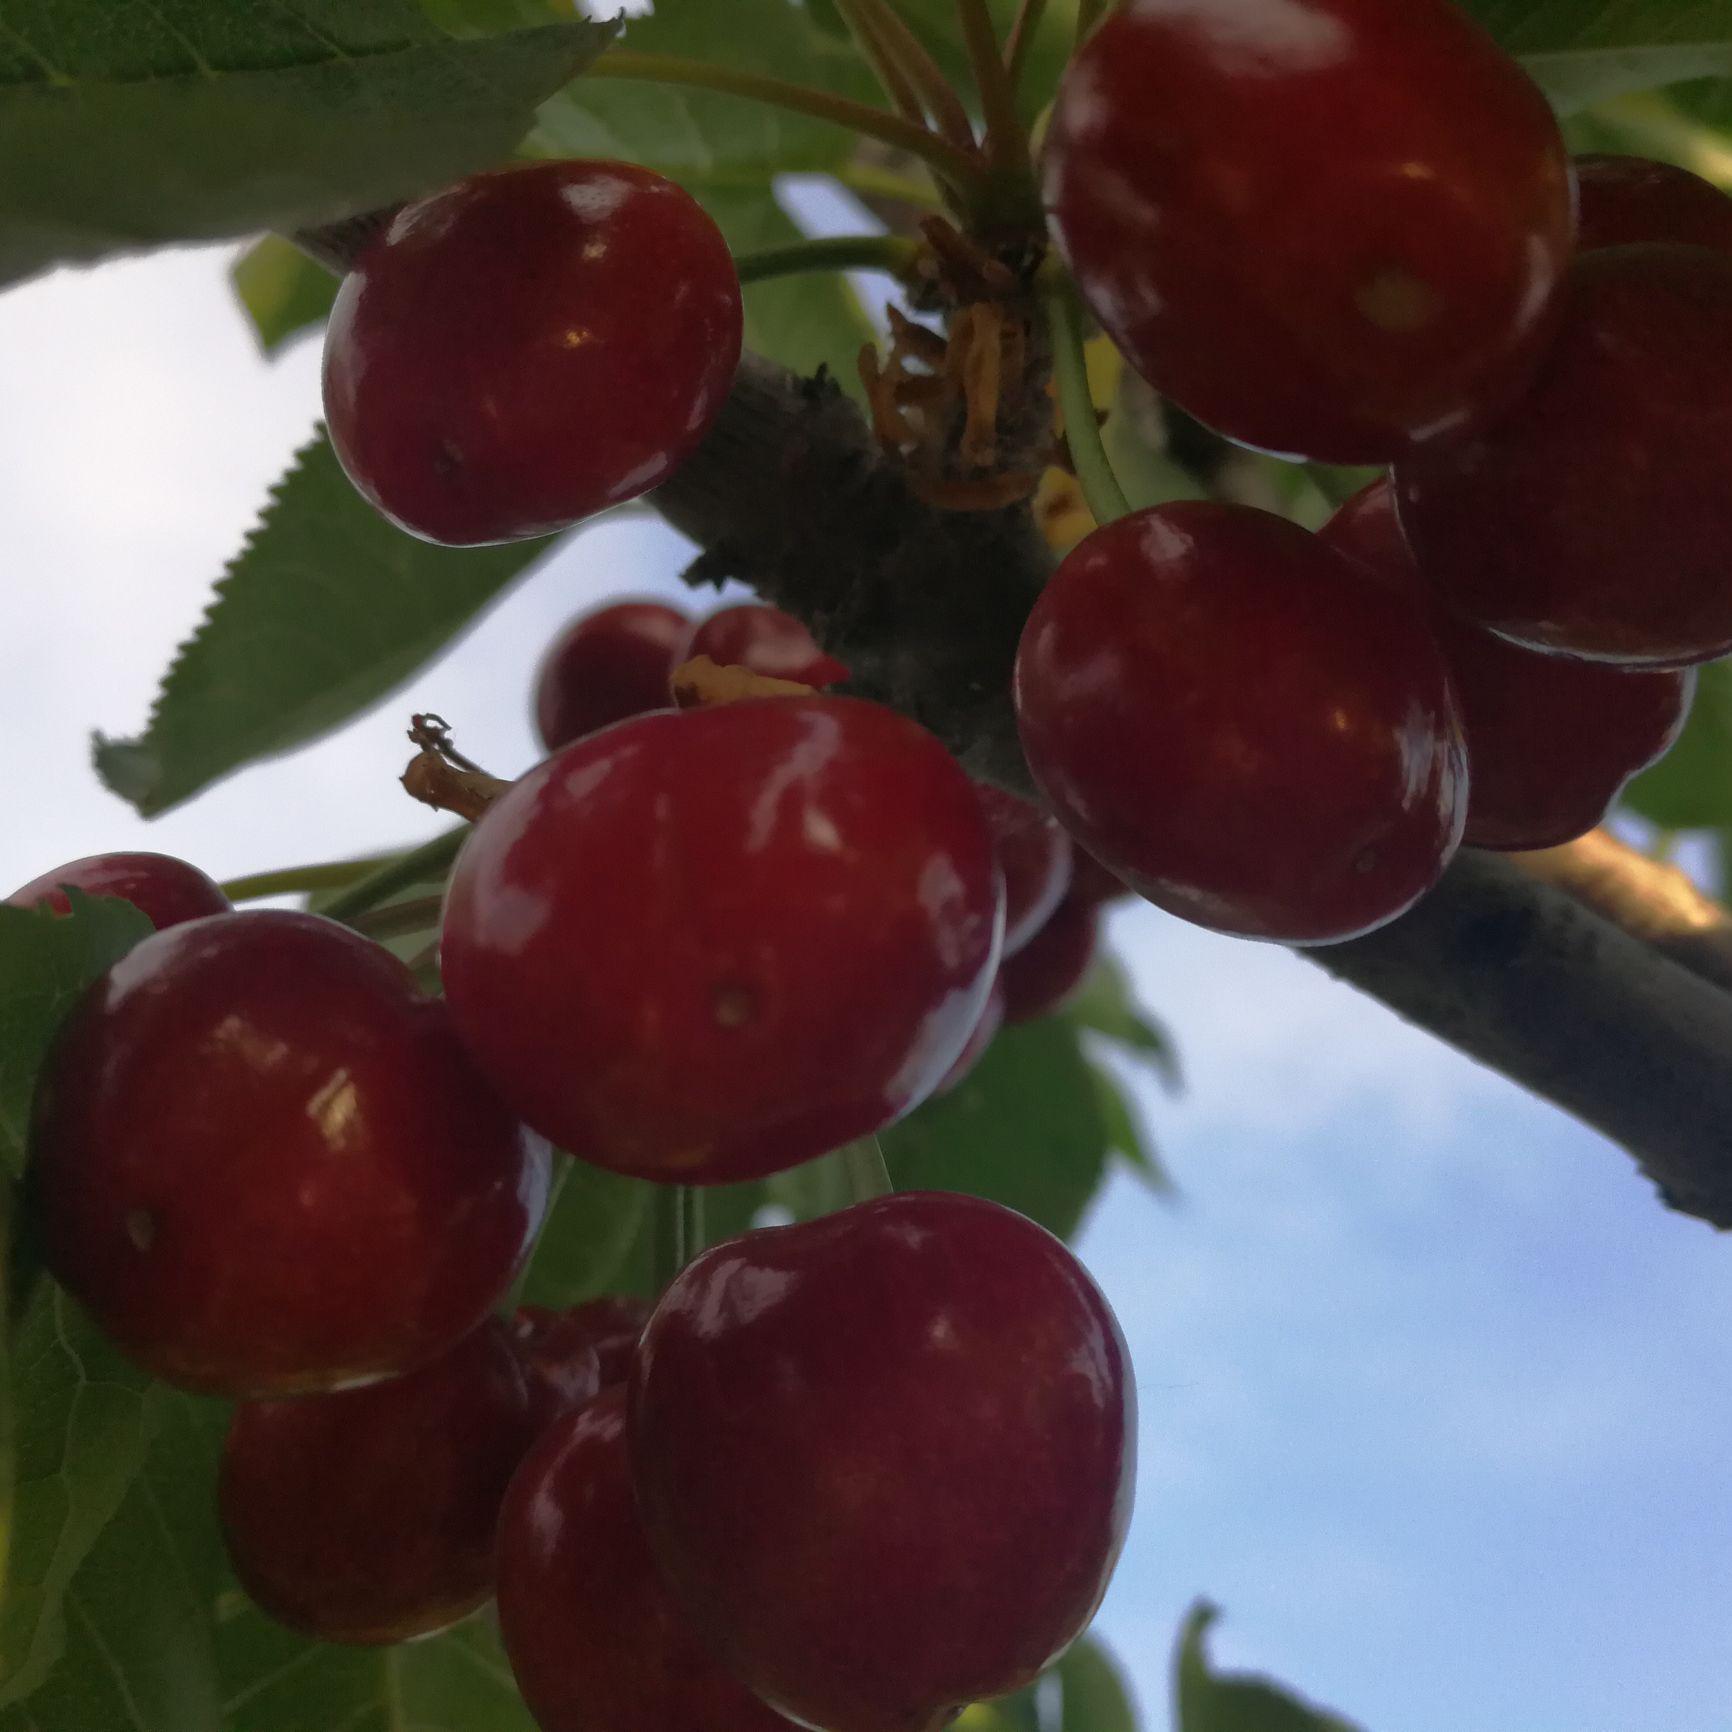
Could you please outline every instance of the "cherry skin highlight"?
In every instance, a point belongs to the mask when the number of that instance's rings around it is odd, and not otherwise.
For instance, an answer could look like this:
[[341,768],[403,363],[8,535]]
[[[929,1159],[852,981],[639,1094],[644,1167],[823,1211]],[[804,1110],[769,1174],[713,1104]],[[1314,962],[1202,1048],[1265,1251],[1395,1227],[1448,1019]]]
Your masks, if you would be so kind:
[[7,897],[6,904],[19,907],[46,907],[59,916],[69,913],[70,904],[63,888],[68,886],[89,896],[117,897],[138,907],[158,930],[215,914],[232,912],[232,906],[216,883],[196,867],[174,857],[148,852],[120,852],[80,858],[41,875]]
[[1133,514],[1097,531],[1072,551],[1036,602],[1019,645],[1014,691],[1022,743],[1035,778],[1073,837],[1143,897],[1193,922],[1239,935],[1296,944],[1334,942],[1372,929],[1404,911],[1436,881],[1459,841],[1468,796],[1465,757],[1444,661],[1420,603],[1395,592],[1288,521],[1244,506],[1185,502]]
[[219,1512],[229,1556],[242,1585],[261,1608],[291,1629],[323,1641],[362,1645],[400,1642],[447,1627],[483,1604],[493,1591],[496,1528],[507,1487],[535,1436],[524,1380],[503,1325],[493,1318],[447,1354],[405,1377],[335,1394],[239,1404],[231,1418],[219,1478]]
[[1105,1299],[1059,1240],[1016,1213],[974,1197],[909,1191],[799,1225],[751,1233],[701,1255],[667,1289],[646,1330],[632,1384],[631,1443],[640,1509],[655,1556],[700,1632],[729,1669],[784,1713],[832,1732],[937,1732],[964,1705],[1027,1686],[1088,1626],[1114,1568],[1131,1511],[1136,1403],[1129,1357]]
[[[1638,671],[1544,655],[1511,644],[1433,603],[1433,620],[1460,704],[1469,764],[1469,796],[1464,842],[1500,850],[1538,849],[1566,843],[1599,825],[1628,779],[1667,752],[1684,726],[1694,688],[1693,673],[1674,670]],[[1346,503],[1321,533],[1321,538],[1409,595],[1432,600],[1399,528],[1389,481],[1379,480]]]
[[1394,475],[1400,520],[1421,570],[1447,605],[1511,641],[1541,650],[1635,667],[1679,666],[1720,657],[1732,644],[1732,256],[1686,246],[1631,246],[1584,253],[1572,270],[1560,329],[1547,362],[1527,399],[1493,428],[1456,448],[1397,465]]
[[296,1395],[394,1376],[433,1359],[475,1328],[511,1283],[541,1219],[547,1188],[547,1151],[502,1106],[460,1048],[442,1003],[421,997],[407,969],[379,946],[314,915],[275,911],[224,915],[177,926],[145,940],[97,981],[69,1017],[43,1070],[33,1119],[31,1176],[45,1263],[124,1351],[154,1374],[187,1389],[233,1396]]
[[819,688],[844,681],[850,676],[847,666],[821,649],[804,623],[780,609],[760,604],[745,604],[720,610],[697,625],[679,658],[684,661],[704,655],[719,665],[744,667],[755,673]]
[[1732,252],[1732,197],[1700,177],[1675,165],[1634,157],[1611,155],[1586,155],[1575,160],[1579,197],[1579,248],[1585,251],[1630,244],[1675,243],[1704,246],[1721,252]]
[[935,1096],[947,1094],[960,1085],[981,1061],[1005,1021],[1005,1004],[1001,978],[996,981],[981,1016],[964,1049],[934,1092]]
[[698,445],[725,400],[741,350],[742,312],[737,276],[721,232],[688,193],[648,169],[611,161],[547,161],[481,173],[402,209],[361,256],[338,292],[324,347],[324,404],[334,449],[353,483],[385,516],[425,540],[454,545],[486,544],[548,534],[646,492],[670,476]]
[[518,1686],[541,1732],[795,1732],[791,1725],[727,1673],[699,1639],[653,1562],[635,1502],[628,1453],[624,1388],[615,1387],[544,1434],[513,1480],[499,1526],[498,1605],[500,1630]]
[[1482,422],[1517,396],[1539,360],[1574,237],[1570,166],[1553,112],[1525,72],[1448,0],[1129,0],[1104,21],[1069,68],[1056,105],[1045,151],[1045,197],[1057,238],[1086,301],[1133,367],[1195,417],[1232,439],[1265,450],[1335,462],[1381,463]]
[[971,782],[932,735],[890,711],[856,699],[800,696],[640,717],[570,746],[520,780],[485,815],[457,863],[447,894],[441,958],[449,1005],[467,1045],[509,1104],[560,1148],[615,1171],[672,1182],[719,1183],[776,1172],[888,1124],[930,1093],[960,1053],[983,1008],[998,955],[1002,897],[989,833]]
[[1065,896],[1072,874],[1072,850],[1069,838],[1058,821],[1024,799],[983,783],[978,792],[994,837],[1005,886],[1005,929],[1003,953],[1007,959],[1026,946],[1045,925]]
[[537,732],[549,752],[629,716],[672,707],[670,680],[690,621],[675,608],[651,601],[627,601],[596,609],[573,620],[550,647],[537,674],[534,703]]
[[1097,947],[1098,909],[1088,902],[1067,898],[1024,949],[1001,965],[999,981],[1004,1003],[1004,1019],[1008,1026],[1035,1020],[1062,1010],[1082,986],[1093,963]]

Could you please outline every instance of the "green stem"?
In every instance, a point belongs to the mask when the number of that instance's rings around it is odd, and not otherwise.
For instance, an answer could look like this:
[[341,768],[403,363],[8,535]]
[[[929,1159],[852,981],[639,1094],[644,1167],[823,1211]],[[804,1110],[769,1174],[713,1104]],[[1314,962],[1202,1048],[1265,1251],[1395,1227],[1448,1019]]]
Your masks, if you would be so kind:
[[329,918],[348,923],[357,915],[375,907],[400,891],[418,884],[443,878],[470,833],[471,827],[466,824],[441,835],[413,850],[392,860],[355,882],[322,911]]
[[894,1187],[878,1137],[871,1136],[847,1145],[841,1153],[850,1191],[856,1204],[892,1194]]
[[973,156],[975,141],[972,123],[962,101],[942,69],[890,0],[852,0],[854,6],[869,24],[877,41],[920,95],[940,137]]
[[340,889],[361,879],[381,865],[380,857],[297,866],[241,876],[223,883],[220,887],[229,901],[237,903],[290,894],[308,894],[329,889]]
[[940,201],[930,186],[916,180],[865,164],[844,164],[827,172],[827,177],[846,189],[864,198],[879,198],[932,209],[940,208]]
[[1093,32],[1099,22],[1104,9],[1104,0],[1077,0],[1076,32],[1075,37],[1076,44],[1080,47]]
[[984,116],[987,162],[1004,174],[1027,173],[1029,168],[1029,141],[1017,110],[1015,94],[985,0],[957,0],[957,7]]
[[1032,48],[1046,9],[1046,0],[1023,0],[1007,40],[1006,61],[1009,79],[1013,91],[1020,92],[1022,80],[1025,74]]
[[1068,280],[1055,276],[1048,284],[1044,297],[1053,346],[1055,368],[1068,445],[1078,480],[1096,522],[1102,526],[1129,513],[1130,505],[1107,456],[1089,386],[1080,305]]
[[887,235],[864,235],[814,239],[737,255],[734,261],[742,284],[801,273],[866,269],[901,275],[913,261],[918,251],[917,244],[905,238]]
[[665,1185],[656,1187],[654,1195],[654,1274],[658,1291],[669,1285],[702,1246],[703,1198],[694,1186]]
[[919,158],[946,183],[965,196],[979,187],[983,177],[977,161],[959,146],[892,112],[821,90],[738,69],[689,58],[627,51],[608,51],[589,68],[585,76],[698,87],[827,120]]
[[395,937],[432,929],[439,924],[443,899],[439,896],[430,896],[363,911],[353,916],[349,922],[355,930],[375,939]]
[[836,0],[837,8],[863,58],[867,61],[885,94],[903,118],[919,124],[925,119],[918,93],[883,41],[869,12],[859,0]]

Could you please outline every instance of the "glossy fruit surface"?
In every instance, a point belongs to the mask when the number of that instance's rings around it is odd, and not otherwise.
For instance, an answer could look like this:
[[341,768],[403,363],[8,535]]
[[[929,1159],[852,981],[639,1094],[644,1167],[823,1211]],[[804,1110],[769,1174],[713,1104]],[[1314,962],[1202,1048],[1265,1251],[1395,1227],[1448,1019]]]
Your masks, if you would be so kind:
[[792,1732],[790,1724],[729,1675],[701,1642],[656,1569],[636,1507],[628,1453],[624,1389],[615,1387],[544,1434],[513,1481],[499,1527],[498,1606],[501,1634],[521,1693],[542,1732]]
[[830,1732],[933,1732],[965,1703],[1025,1686],[1087,1626],[1111,1576],[1131,1510],[1136,1402],[1128,1354],[1105,1300],[1067,1248],[1028,1219],[975,1197],[909,1191],[800,1225],[752,1233],[701,1255],[671,1284],[647,1326],[632,1387],[632,1444],[639,1501],[655,1555],[699,1628],[730,1668],[781,1710]]
[[1004,1020],[1008,1025],[1026,1022],[1061,1011],[1086,980],[1097,949],[1098,912],[1094,904],[1067,898],[1024,949],[1001,965],[999,980],[1004,1002]]
[[1231,438],[1264,449],[1336,462],[1379,463],[1479,421],[1514,398],[1537,362],[1574,236],[1569,164],[1553,113],[1528,76],[1450,0],[1127,0],[1096,32],[1065,76],[1045,150],[1045,198],[1060,244],[1089,306],[1134,367],[1191,414]]
[[[1507,642],[1433,603],[1433,621],[1459,699],[1469,762],[1469,800],[1464,842],[1479,847],[1514,850],[1557,846],[1598,825],[1628,779],[1669,750],[1684,725],[1694,687],[1693,673],[1673,670],[1638,671],[1544,655]],[[1430,598],[1398,524],[1390,484],[1382,479],[1346,503],[1321,533],[1323,539],[1411,595]]]
[[476,1609],[493,1591],[496,1524],[508,1484],[535,1436],[523,1378],[503,1324],[491,1319],[449,1353],[405,1377],[331,1395],[239,1404],[231,1419],[219,1477],[219,1510],[230,1559],[250,1597],[280,1623],[319,1640],[366,1645],[402,1641],[446,1627]]
[[1005,928],[1003,952],[1007,958],[1023,948],[1045,924],[1066,894],[1072,874],[1072,850],[1069,837],[1057,820],[1029,802],[991,785],[981,784],[978,792],[994,837],[1005,887]]
[[985,1001],[998,955],[1001,895],[990,835],[971,782],[932,735],[886,709],[849,698],[765,698],[684,713],[643,716],[569,747],[524,777],[489,811],[460,857],[448,890],[441,955],[448,1000],[467,1045],[510,1103],[558,1146],[597,1164],[639,1176],[703,1184],[760,1176],[829,1150],[890,1122],[930,1093],[961,1051]]
[[627,601],[597,609],[574,619],[551,645],[538,671],[534,702],[535,721],[542,743],[550,751],[629,716],[672,707],[670,679],[689,626],[687,617],[674,608],[650,601]]
[[681,659],[704,656],[721,665],[745,667],[760,675],[821,687],[847,680],[848,666],[823,651],[803,622],[783,611],[763,604],[745,604],[722,609],[697,625]]
[[1579,247],[1584,251],[1629,244],[1677,243],[1703,246],[1732,253],[1732,197],[1700,177],[1675,165],[1630,156],[1588,155],[1575,160],[1579,197]]
[[996,981],[979,1020],[962,1052],[934,1091],[934,1096],[949,1093],[963,1082],[987,1052],[1005,1020],[1001,969],[1000,980]]
[[9,905],[21,907],[45,906],[62,915],[70,910],[64,887],[68,886],[87,895],[117,897],[136,905],[158,930],[211,915],[232,912],[232,906],[214,881],[193,865],[170,856],[146,852],[124,852],[85,857],[48,871],[5,898]]
[[641,1332],[650,1312],[648,1304],[633,1297],[603,1297],[563,1311],[536,1306],[520,1306],[512,1317],[511,1331],[538,1414],[544,1424],[564,1411],[576,1411],[604,1388],[624,1380],[629,1374]]
[[1573,268],[1558,337],[1530,396],[1493,429],[1455,449],[1396,466],[1400,520],[1423,573],[1449,606],[1513,641],[1553,652],[1637,666],[1680,665],[1719,657],[1732,648],[1732,258],[1691,246],[1610,248],[1584,255]]
[[646,168],[610,161],[547,161],[482,173],[404,208],[350,270],[333,308],[325,345],[324,404],[333,444],[350,479],[386,516],[424,539],[461,546],[547,534],[645,492],[669,476],[699,443],[724,402],[741,349],[742,315],[737,276],[721,232],[687,192]]
[[65,1024],[37,1089],[31,1171],[46,1263],[117,1343],[151,1372],[186,1388],[238,1396],[310,1392],[395,1375],[431,1360],[473,1329],[508,1287],[540,1221],[548,1182],[546,1149],[511,1117],[463,1053],[441,1003],[420,997],[406,968],[378,946],[318,916],[274,911],[227,915],[181,925],[143,941],[93,986]]
[[1247,507],[1185,502],[1134,514],[1092,534],[1070,554],[1036,602],[1019,647],[1014,690],[1022,743],[1035,778],[1074,837],[1146,899],[1205,927],[1289,943],[1326,943],[1369,930],[1402,912],[1436,881],[1460,837],[1467,796],[1465,757],[1444,664],[1424,611],[1287,521]]

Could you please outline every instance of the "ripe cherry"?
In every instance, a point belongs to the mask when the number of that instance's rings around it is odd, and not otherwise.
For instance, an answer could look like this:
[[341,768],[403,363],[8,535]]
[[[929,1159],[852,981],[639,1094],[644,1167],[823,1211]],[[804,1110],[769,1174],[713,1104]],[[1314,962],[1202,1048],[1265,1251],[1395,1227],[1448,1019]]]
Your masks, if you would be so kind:
[[574,619],[549,648],[537,675],[534,704],[536,725],[543,744],[550,752],[626,717],[672,706],[670,680],[690,624],[684,613],[654,601],[626,601],[588,612]]
[[821,688],[844,681],[850,676],[846,665],[823,651],[802,621],[779,609],[760,604],[745,604],[722,609],[697,625],[682,653],[681,660],[704,656],[721,665],[744,667],[759,674]]
[[1546,100],[1520,67],[1450,0],[1128,0],[1097,31],[1066,74],[1047,141],[1045,193],[1061,247],[1092,310],[1130,362],[1160,391],[1219,432],[1251,446],[1333,462],[1380,463],[1482,420],[1515,398],[1541,356],[1551,303],[1573,246],[1572,193],[1565,146]]
[[520,1306],[512,1318],[512,1334],[542,1426],[561,1414],[583,1406],[600,1390],[627,1378],[650,1307],[641,1300],[619,1296],[596,1299],[562,1312],[538,1306]]
[[792,1726],[727,1673],[701,1642],[655,1567],[635,1502],[628,1452],[624,1388],[615,1387],[575,1414],[565,1416],[542,1436],[512,1483],[499,1524],[498,1603],[500,1630],[519,1689],[541,1732],[794,1732]]
[[524,777],[489,810],[460,857],[448,890],[442,948],[445,989],[461,1034],[506,1100],[559,1146],[597,1164],[642,1177],[701,1184],[744,1179],[783,1169],[883,1126],[929,1095],[959,1054],[982,1010],[998,955],[1001,897],[992,843],[973,785],[931,734],[888,710],[853,699],[816,697],[758,699],[694,712],[642,716],[572,745]]
[[1067,894],[1070,899],[1100,907],[1129,898],[1132,894],[1128,887],[1085,849],[1073,843],[1072,854],[1073,864],[1072,881]]
[[1584,251],[1629,244],[1680,242],[1732,253],[1732,200],[1722,190],[1681,167],[1642,158],[1612,155],[1586,155],[1575,160],[1579,197],[1579,248]]
[[542,1215],[547,1187],[547,1151],[506,1112],[461,1049],[441,1003],[420,996],[407,969],[378,946],[318,916],[273,911],[227,915],[177,926],[143,941],[94,985],[68,1019],[39,1081],[33,1130],[33,1176],[46,1264],[124,1350],[153,1373],[189,1389],[239,1396],[297,1394],[389,1377],[431,1360],[473,1329],[510,1284]]
[[1058,821],[1029,802],[996,787],[982,784],[978,792],[994,837],[1005,887],[1005,930],[1002,954],[1007,958],[1025,947],[1046,923],[1065,895],[1073,871],[1070,839]]
[[1367,931],[1401,913],[1435,882],[1459,841],[1468,789],[1459,725],[1441,653],[1419,603],[1396,593],[1286,520],[1247,507],[1187,502],[1136,513],[1093,533],[1068,556],[1035,604],[1019,647],[1014,688],[1022,742],[1035,778],[1075,838],[1146,899],[1209,928],[1290,943],[1327,943]]
[[1537,649],[1635,666],[1677,666],[1714,658],[1732,650],[1732,584],[1727,581],[1727,550],[1732,547],[1732,256],[1684,246],[1615,247],[1581,256],[1571,272],[1560,331],[1530,396],[1492,429],[1456,447],[1397,465],[1395,478],[1401,522],[1424,575],[1449,606],[1509,639]]
[[232,1415],[219,1477],[219,1511],[229,1555],[243,1588],[274,1619],[320,1641],[371,1645],[404,1641],[449,1626],[481,1605],[493,1591],[496,1528],[506,1489],[535,1436],[523,1377],[503,1324],[491,1318],[449,1353],[404,1377],[341,1393],[239,1404]]
[[216,883],[196,867],[171,856],[146,852],[125,852],[83,857],[45,873],[5,898],[8,905],[20,907],[47,907],[60,916],[70,912],[65,886],[92,896],[118,897],[135,905],[158,930],[210,915],[232,912],[232,906]]
[[649,490],[672,474],[701,441],[726,397],[741,350],[742,312],[737,277],[721,232],[687,192],[646,168],[611,161],[546,161],[480,174],[404,208],[363,254],[339,290],[326,337],[323,402],[336,453],[354,484],[386,516],[426,540],[457,545],[491,543],[550,533]]
[[1001,976],[995,983],[980,1018],[965,1047],[933,1094],[946,1095],[960,1085],[984,1057],[1005,1020],[1005,1003]]
[[[1509,850],[1547,848],[1572,840],[1598,825],[1628,779],[1669,750],[1684,725],[1694,687],[1694,674],[1675,670],[1637,671],[1540,654],[1502,640],[1433,603],[1433,620],[1459,700],[1470,771],[1465,841],[1474,846]],[[1390,483],[1381,479],[1350,500],[1322,532],[1322,538],[1409,595],[1429,596],[1398,525]]]
[[963,1705],[1028,1685],[1086,1628],[1110,1578],[1131,1512],[1135,1392],[1127,1351],[1105,1300],[1065,1246],[1026,1218],[977,1197],[913,1192],[886,1197],[805,1224],[751,1233],[700,1256],[670,1285],[646,1329],[632,1387],[631,1441],[640,1507],[655,1555],[700,1632],[729,1668],[780,1710],[829,1732],[935,1732]]
[[1051,1015],[1064,1008],[1081,987],[1093,963],[1097,946],[1098,915],[1096,905],[1067,897],[1024,949],[1001,965],[999,980],[1004,1002],[1004,1019],[1007,1024],[1018,1024]]

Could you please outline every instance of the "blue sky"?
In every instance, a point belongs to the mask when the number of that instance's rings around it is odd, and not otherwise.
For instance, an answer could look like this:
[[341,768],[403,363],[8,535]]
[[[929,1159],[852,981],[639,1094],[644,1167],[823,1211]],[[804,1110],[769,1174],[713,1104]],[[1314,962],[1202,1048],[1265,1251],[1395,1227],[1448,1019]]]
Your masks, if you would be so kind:
[[[1147,1115],[1183,1193],[1173,1208],[1124,1183],[1102,1200],[1083,1248],[1123,1318],[1142,1382],[1142,1453],[1138,1523],[1101,1623],[1163,1728],[1168,1650],[1186,1603],[1204,1593],[1226,1608],[1214,1647],[1223,1661],[1271,1671],[1377,1732],[1723,1732],[1732,1727],[1732,1394],[1732,1246],[1662,1209],[1624,1156],[1283,953],[1212,938],[1140,906],[1115,917],[1111,932],[1146,1001],[1176,1028],[1192,1080],[1178,1103],[1148,1094]],[[319,747],[237,779],[149,828],[96,785],[86,765],[87,730],[130,731],[141,722],[158,675],[274,477],[317,414],[317,351],[306,345],[267,369],[222,287],[220,251],[158,257],[31,285],[0,298],[0,547],[0,733],[7,769],[0,879],[11,884],[81,853],[141,844],[186,854],[218,875],[409,841],[431,830],[397,790],[407,709],[432,706],[457,723],[464,748],[505,775],[532,760],[525,699],[533,660],[566,615],[618,589],[671,591],[683,552],[668,532],[644,516],[603,523],[505,601],[410,691]]]

